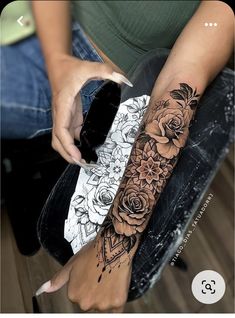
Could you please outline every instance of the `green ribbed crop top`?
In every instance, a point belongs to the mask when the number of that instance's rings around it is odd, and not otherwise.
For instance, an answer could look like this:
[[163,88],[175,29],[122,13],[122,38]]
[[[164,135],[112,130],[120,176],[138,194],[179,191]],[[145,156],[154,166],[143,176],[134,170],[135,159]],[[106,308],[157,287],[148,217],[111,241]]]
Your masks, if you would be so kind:
[[196,10],[201,1],[146,1],[142,0],[138,1],[82,1],[72,1],[73,9],[73,18],[78,21],[83,29],[103,52],[116,64],[127,73],[140,56],[155,48],[171,48],[184,27]]

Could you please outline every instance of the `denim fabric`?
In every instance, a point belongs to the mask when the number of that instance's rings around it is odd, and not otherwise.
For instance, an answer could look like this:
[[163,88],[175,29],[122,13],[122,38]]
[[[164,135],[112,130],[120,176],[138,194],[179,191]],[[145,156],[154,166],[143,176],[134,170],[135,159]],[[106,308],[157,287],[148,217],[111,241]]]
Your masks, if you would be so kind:
[[[136,299],[145,293],[160,277],[162,271],[171,258],[182,241],[185,232],[196,211],[218,168],[228,151],[229,146],[234,140],[233,71],[225,67],[206,89],[200,101],[193,124],[190,129],[189,138],[178,163],[154,210],[133,261],[132,276],[128,300]],[[71,197],[74,192],[80,168],[74,165],[69,165],[53,189],[45,205],[38,223],[38,233],[42,246],[63,265],[73,254],[70,244],[64,238],[64,221],[67,216]],[[130,98],[145,94],[150,95],[155,81],[169,54],[169,49],[160,49],[148,52],[143,60],[137,61],[127,76],[135,86],[132,88],[121,84],[121,103]],[[91,106],[92,111],[94,103],[98,104],[102,90],[108,89],[115,98],[117,90],[112,90],[108,85],[103,85]],[[96,108],[100,117],[105,116],[103,99]],[[95,123],[90,123],[92,129],[95,133]]]
[[[0,88],[1,104],[1,137],[8,139],[31,138],[51,132],[52,126],[51,103],[51,90],[39,41],[36,36],[32,36],[24,40],[8,46],[3,46],[0,48],[1,58],[1,84]],[[85,60],[103,62],[103,60],[91,44],[78,23],[73,23],[72,40],[73,54],[80,59]],[[102,80],[92,80],[83,86],[80,92],[83,106],[83,113],[87,112],[96,92],[104,81]]]

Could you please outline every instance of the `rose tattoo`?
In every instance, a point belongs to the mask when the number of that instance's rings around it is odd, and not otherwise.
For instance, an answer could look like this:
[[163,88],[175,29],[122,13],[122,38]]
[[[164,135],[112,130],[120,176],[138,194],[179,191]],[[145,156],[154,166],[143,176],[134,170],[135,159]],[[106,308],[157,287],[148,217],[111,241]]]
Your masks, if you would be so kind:
[[[123,177],[122,182],[115,197],[108,216],[109,226],[104,223],[100,238],[97,243],[98,259],[108,266],[122,263],[126,259],[130,260],[130,255],[133,256],[139,238],[146,227],[153,209],[161,194],[168,180],[179,157],[180,152],[186,143],[188,137],[190,124],[193,118],[196,107],[198,103],[197,97],[201,96],[186,83],[179,83],[180,87],[169,92],[170,98],[166,100],[155,101],[152,96],[149,105],[144,115],[138,131],[134,137],[132,133],[130,138],[136,137]],[[131,109],[136,112],[135,104]],[[130,132],[133,132],[127,124]]]
[[148,123],[145,128],[145,133],[156,140],[156,146],[159,154],[163,157],[168,159],[172,159],[173,157],[177,156],[180,150],[185,144],[188,134],[189,120],[188,111],[183,109],[173,108],[165,108],[157,111],[152,122]]
[[126,236],[130,236],[137,233],[137,232],[141,233],[145,229],[146,223],[152,208],[155,199],[151,191],[147,189],[141,189],[133,184],[129,185],[119,192],[114,202],[112,217],[113,217],[113,222],[115,229],[118,234],[125,234]]

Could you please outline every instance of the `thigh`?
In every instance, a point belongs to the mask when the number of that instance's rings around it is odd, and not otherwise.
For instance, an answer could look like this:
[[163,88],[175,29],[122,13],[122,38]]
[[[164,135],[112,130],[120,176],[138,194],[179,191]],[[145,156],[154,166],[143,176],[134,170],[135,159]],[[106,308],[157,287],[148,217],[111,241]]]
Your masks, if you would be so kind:
[[38,130],[50,129],[52,122],[51,117],[50,88],[38,40],[35,35],[22,41],[13,45],[1,47],[1,90],[1,134],[2,138],[28,138]]
[[[2,61],[1,76],[2,80],[1,89],[1,134],[2,138],[32,138],[50,132],[52,128],[51,103],[51,92],[42,52],[40,46],[39,40],[35,35],[25,40],[13,45],[1,47],[1,57]],[[73,55],[83,60],[97,61],[102,63],[104,62],[88,39],[78,23],[73,23],[72,38]],[[92,80],[82,87],[80,92],[81,96],[83,110],[84,114],[88,111],[96,93],[103,84],[104,80]]]

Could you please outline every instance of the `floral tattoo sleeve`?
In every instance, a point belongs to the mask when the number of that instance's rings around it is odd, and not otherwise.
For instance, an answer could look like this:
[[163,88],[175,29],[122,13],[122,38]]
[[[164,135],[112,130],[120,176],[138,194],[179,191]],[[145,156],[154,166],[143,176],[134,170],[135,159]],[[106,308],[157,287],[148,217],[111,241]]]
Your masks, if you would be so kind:
[[156,100],[151,96],[150,102],[139,128],[122,181],[108,215],[103,224],[100,232],[96,239],[97,257],[98,260],[97,267],[101,266],[101,272],[98,278],[99,283],[102,278],[102,274],[105,270],[111,273],[113,267],[119,266],[125,262],[130,262],[138,245],[138,241],[142,232],[145,230],[153,209],[157,202],[159,197],[177,162],[181,151],[185,144],[189,133],[189,127],[195,112],[200,94],[186,83],[179,83],[179,89],[170,90],[169,95],[166,95],[167,99]]

